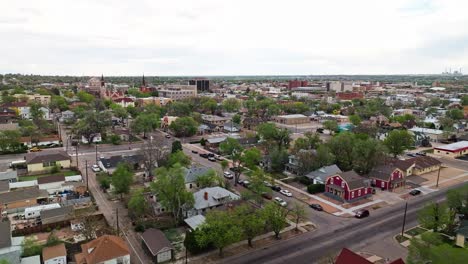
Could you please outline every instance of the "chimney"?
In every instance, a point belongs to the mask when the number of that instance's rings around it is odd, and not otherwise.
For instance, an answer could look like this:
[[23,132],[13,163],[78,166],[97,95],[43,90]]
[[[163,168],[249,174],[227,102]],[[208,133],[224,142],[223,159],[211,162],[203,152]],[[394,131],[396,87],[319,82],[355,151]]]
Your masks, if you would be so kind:
[[204,192],[204,199],[207,200],[208,200],[208,192]]

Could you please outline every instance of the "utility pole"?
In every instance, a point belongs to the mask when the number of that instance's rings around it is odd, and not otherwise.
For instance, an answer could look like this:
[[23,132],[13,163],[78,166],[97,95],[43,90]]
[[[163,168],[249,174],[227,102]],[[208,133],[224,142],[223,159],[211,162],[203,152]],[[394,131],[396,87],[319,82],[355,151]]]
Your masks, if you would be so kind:
[[97,144],[96,142],[95,147],[95,154],[96,164],[98,164],[98,155],[97,148],[98,150]]
[[406,217],[407,211],[408,203],[406,200],[405,209],[403,221],[402,228],[401,236],[403,237],[404,231],[406,221]]
[[86,159],[85,161],[85,165],[86,169],[85,167],[86,173],[86,180],[87,190],[89,193],[89,185],[88,170],[88,164]]
[[436,186],[436,188],[438,188],[439,182],[440,173],[441,169],[441,164],[439,167],[437,179]]
[[120,234],[119,225],[119,221],[118,208],[116,208],[116,220],[117,234],[118,235]]
[[78,150],[79,142],[77,142],[75,150],[76,154],[76,161],[77,165],[76,165],[78,169],[79,165],[78,154]]

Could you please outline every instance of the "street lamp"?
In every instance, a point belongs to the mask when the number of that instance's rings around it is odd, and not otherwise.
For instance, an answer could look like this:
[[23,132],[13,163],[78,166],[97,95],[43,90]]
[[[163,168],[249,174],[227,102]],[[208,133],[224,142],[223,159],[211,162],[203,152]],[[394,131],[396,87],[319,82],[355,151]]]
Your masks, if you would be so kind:
[[406,223],[406,218],[408,205],[408,201],[406,201],[405,205],[405,209],[404,214],[402,227],[401,236],[403,237],[405,225]]

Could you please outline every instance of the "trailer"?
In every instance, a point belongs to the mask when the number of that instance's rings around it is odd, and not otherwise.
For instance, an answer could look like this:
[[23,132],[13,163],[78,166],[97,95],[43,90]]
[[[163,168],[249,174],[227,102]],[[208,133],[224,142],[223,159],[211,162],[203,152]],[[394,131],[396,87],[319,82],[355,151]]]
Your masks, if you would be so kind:
[[49,204],[36,206],[32,207],[25,208],[24,215],[26,220],[27,219],[31,219],[39,217],[40,217],[41,210],[42,211],[59,208],[61,207],[60,204],[56,203],[52,203],[54,204]]

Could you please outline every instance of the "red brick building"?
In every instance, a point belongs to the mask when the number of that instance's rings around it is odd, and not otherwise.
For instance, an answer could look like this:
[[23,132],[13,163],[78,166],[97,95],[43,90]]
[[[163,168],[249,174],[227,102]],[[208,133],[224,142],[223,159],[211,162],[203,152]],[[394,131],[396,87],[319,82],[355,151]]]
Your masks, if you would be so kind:
[[356,172],[352,171],[347,171],[331,176],[326,179],[325,186],[325,195],[337,200],[344,202],[351,202],[368,197],[372,195],[372,189],[370,186],[369,182],[366,178],[359,176]]
[[378,188],[385,190],[393,190],[397,188],[405,186],[406,178],[404,171],[391,165],[383,165],[373,168],[369,174],[369,176],[372,180],[373,184]]
[[299,87],[306,87],[308,85],[308,81],[304,80],[290,80],[288,83],[288,89],[291,89]]
[[347,100],[360,99],[364,98],[364,97],[363,93],[359,92],[340,92],[336,94],[336,99],[341,100]]

